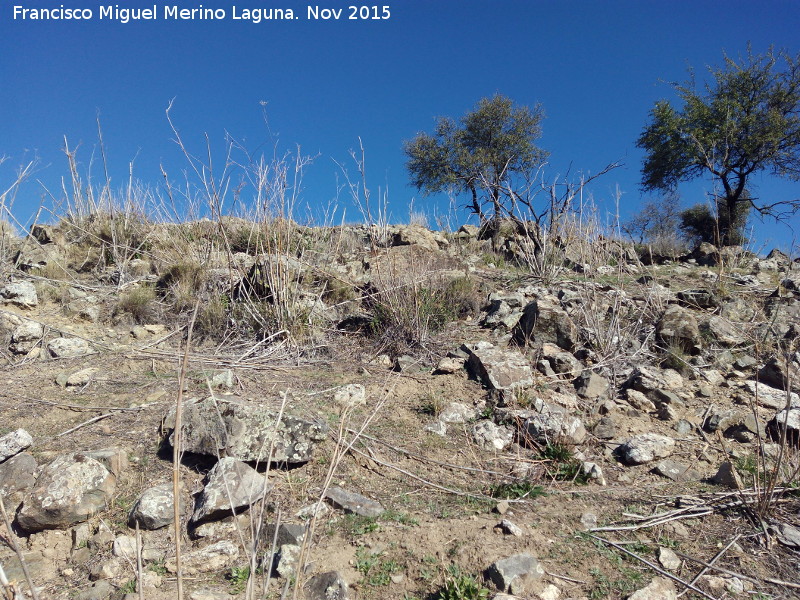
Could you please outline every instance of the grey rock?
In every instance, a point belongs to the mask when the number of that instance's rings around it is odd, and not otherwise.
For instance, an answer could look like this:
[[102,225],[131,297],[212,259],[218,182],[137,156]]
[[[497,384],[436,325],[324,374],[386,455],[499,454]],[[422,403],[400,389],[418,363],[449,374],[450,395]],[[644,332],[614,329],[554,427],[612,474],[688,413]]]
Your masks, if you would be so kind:
[[608,416],[605,416],[595,425],[592,431],[593,435],[599,439],[613,439],[616,435],[616,425],[612,417]]
[[786,429],[786,438],[787,442],[795,446],[800,446],[800,408],[792,408],[781,410],[767,424],[767,431],[773,440],[777,441],[781,440],[783,430]]
[[517,595],[525,592],[526,584],[529,579],[540,579],[544,574],[544,569],[536,558],[528,553],[520,553],[497,561],[490,566],[487,571],[487,576],[500,591],[507,592]]
[[343,386],[336,391],[333,398],[334,402],[343,408],[352,408],[356,406],[361,406],[366,405],[366,394],[365,387],[361,384],[353,383],[355,384],[348,384]]
[[628,403],[635,409],[645,412],[652,412],[656,410],[655,404],[643,393],[634,389],[627,389],[625,392]]
[[503,533],[507,535],[512,535],[516,537],[522,537],[524,533],[522,529],[514,523],[508,519],[504,519],[496,526]]
[[579,375],[583,371],[584,365],[572,354],[565,351],[560,351],[548,359],[554,372],[558,374],[567,375],[574,377]]
[[105,509],[113,496],[116,485],[116,477],[98,461],[82,453],[71,453],[58,457],[43,468],[34,489],[27,494],[17,517],[17,522],[22,529],[28,532],[34,532],[46,529],[62,529],[89,519],[93,515]]
[[649,397],[656,403],[668,404],[676,408],[684,408],[685,405],[683,401],[678,395],[671,391],[659,388],[652,391]]
[[662,578],[654,578],[648,586],[635,592],[628,597],[628,600],[677,600],[677,592],[674,584],[670,579]]
[[719,344],[723,346],[730,347],[738,346],[746,342],[745,337],[741,335],[741,327],[736,327],[728,320],[723,317],[715,315],[709,319],[707,325],[708,331],[712,334]]
[[734,489],[742,489],[742,482],[740,477],[733,464],[729,461],[725,461],[720,466],[716,474],[711,479],[712,482],[716,484]]
[[[244,461],[266,461],[271,447],[273,461],[294,464],[307,462],[311,457],[316,443],[326,439],[328,428],[324,422],[285,414],[278,423],[278,413],[260,403],[246,401],[230,396],[218,396],[199,400],[185,401],[183,408],[183,447],[185,451],[213,456],[232,457]],[[175,412],[173,407],[164,418],[164,429],[174,430]],[[175,432],[170,431],[170,444]]]
[[44,327],[41,323],[30,320],[25,320],[14,329],[12,333],[9,349],[13,354],[26,354],[38,344],[44,335]]
[[78,338],[56,338],[47,343],[47,348],[53,358],[71,358],[91,354],[93,351],[86,340]]
[[171,524],[174,520],[173,485],[169,482],[146,489],[137,500],[131,510],[128,520],[129,526],[134,527],[138,523],[141,528],[147,530],[156,530]]
[[791,362],[787,365],[785,361],[777,358],[771,358],[759,372],[759,377],[761,381],[780,390],[787,390],[791,384],[791,392],[800,393],[800,368]]
[[602,486],[606,486],[607,484],[606,480],[603,473],[602,468],[597,464],[593,462],[582,462],[582,469],[584,474],[597,483]]
[[[227,540],[223,540],[197,550],[184,554],[182,558],[182,570],[185,575],[192,575],[217,571],[232,566],[239,559],[239,548],[237,544]],[[174,557],[166,560],[165,566],[168,572],[176,573],[176,565]]]
[[222,457],[207,475],[207,482],[202,492],[197,498],[195,508],[192,517],[194,523],[215,519],[245,510],[255,502],[263,498],[275,486],[262,475],[248,465],[231,457]]
[[305,600],[351,600],[348,584],[341,574],[335,571],[330,571],[313,576],[304,586]]
[[712,433],[718,431],[724,432],[728,429],[742,422],[743,417],[742,413],[734,409],[729,409],[718,412],[715,412],[709,416],[703,426],[705,430]]
[[560,439],[570,444],[579,444],[585,439],[587,432],[582,422],[579,418],[568,415],[563,408],[550,404],[544,404],[540,412],[531,416],[524,421],[520,435],[523,439],[527,438],[546,443],[551,440]]
[[644,394],[649,397],[649,394],[658,389],[669,389],[663,371],[654,367],[642,365],[636,368],[629,379],[629,384],[631,388]]
[[769,527],[772,532],[780,543],[789,547],[796,548],[800,548],[800,529],[797,528],[787,523],[777,523]]
[[610,383],[605,377],[593,372],[585,371],[574,381],[574,385],[579,396],[589,399],[594,399],[604,395],[609,391]]
[[424,431],[437,435],[444,437],[447,433],[447,425],[442,422],[437,420],[433,423],[429,424],[424,427]]
[[701,475],[686,465],[670,459],[665,459],[656,464],[653,470],[657,474],[677,482],[698,481],[701,479]]
[[527,387],[533,385],[533,373],[529,361],[519,352],[515,350],[504,350],[493,347],[471,349],[467,367],[474,376],[479,379],[490,389],[511,390],[522,387]]
[[589,530],[597,527],[598,522],[598,518],[596,514],[591,512],[586,512],[581,515],[580,522],[583,530]]
[[32,487],[36,481],[36,473],[38,465],[36,460],[31,454],[23,452],[8,459],[0,464],[0,496],[4,496],[8,497],[13,493],[19,491],[24,491]]
[[441,423],[454,424],[458,424],[465,423],[475,418],[476,412],[474,408],[463,403],[451,402],[446,405],[439,414],[438,419]]
[[25,281],[19,281],[5,284],[0,290],[0,297],[4,302],[13,304],[25,308],[29,308],[37,306],[39,302],[36,290],[32,283]]
[[264,537],[270,545],[273,539],[276,539],[277,548],[287,544],[301,546],[308,531],[308,527],[302,524],[286,523],[280,523],[277,529],[277,538],[275,538],[276,524],[270,523],[265,526]]
[[495,450],[499,451],[503,450],[513,442],[513,432],[507,428],[497,425],[493,422],[488,420],[482,420],[475,424],[472,431],[473,438],[477,445],[486,450]]
[[345,490],[337,486],[330,486],[326,492],[325,496],[331,503],[335,507],[343,510],[348,513],[356,514],[367,517],[377,517],[384,513],[384,509],[378,502],[356,493]]
[[664,458],[670,455],[673,451],[676,442],[671,438],[662,435],[651,433],[646,433],[635,436],[629,440],[619,448],[620,455],[627,464],[637,465],[647,463],[660,458]]
[[33,439],[25,429],[20,428],[12,432],[6,434],[0,437],[0,463],[16,455],[29,447],[33,444]]
[[695,354],[699,353],[702,347],[702,339],[697,321],[691,311],[677,305],[670,305],[667,309],[657,325],[656,332],[661,341],[667,346],[677,346],[688,352]]
[[675,552],[668,548],[664,547],[659,547],[657,553],[657,558],[662,567],[670,571],[677,571],[681,566],[682,562]]
[[579,332],[578,328],[566,312],[556,304],[545,300],[535,300],[525,307],[519,322],[512,332],[516,342],[520,344],[526,344],[532,341],[539,343],[551,342],[568,351],[572,350],[579,344]]
[[435,369],[435,373],[440,374],[450,374],[458,372],[463,369],[466,361],[464,358],[456,357],[443,357],[438,363]]
[[301,551],[301,547],[297,545],[286,544],[281,547],[276,568],[277,573],[284,579],[288,579],[295,575],[297,564]]
[[82,591],[76,596],[76,600],[106,600],[111,597],[111,596],[115,590],[115,588],[111,582],[105,579],[97,580],[87,589]]
[[217,389],[232,389],[235,383],[233,371],[230,369],[226,369],[212,376],[210,383],[212,388]]

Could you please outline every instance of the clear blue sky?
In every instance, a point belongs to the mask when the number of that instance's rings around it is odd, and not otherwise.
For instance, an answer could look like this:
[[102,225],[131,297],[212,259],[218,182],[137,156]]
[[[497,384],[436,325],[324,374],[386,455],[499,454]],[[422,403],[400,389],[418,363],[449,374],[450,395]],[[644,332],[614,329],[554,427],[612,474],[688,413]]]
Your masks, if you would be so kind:
[[[758,54],[772,45],[797,54],[800,49],[800,3],[794,0],[759,3],[751,1],[695,1],[385,0],[392,18],[379,21],[347,21],[349,1],[322,0],[299,3],[292,0],[207,0],[202,6],[227,9],[225,21],[165,21],[162,0],[117,0],[125,8],[156,6],[160,20],[127,23],[99,21],[99,0],[3,0],[0,11],[0,154],[11,157],[0,169],[0,185],[8,182],[15,166],[35,155],[40,159],[36,178],[55,193],[68,168],[61,150],[65,134],[72,145],[82,144],[78,156],[86,170],[97,142],[96,117],[99,111],[114,186],[125,183],[129,161],[135,160],[135,176],[154,187],[162,185],[159,163],[177,180],[186,166],[173,140],[164,112],[173,97],[172,117],[192,150],[202,152],[206,132],[219,158],[223,155],[226,131],[252,151],[271,152],[275,134],[284,150],[299,144],[305,154],[318,155],[305,178],[303,201],[319,211],[336,196],[337,161],[346,162],[360,135],[367,153],[368,179],[374,190],[388,187],[393,222],[407,220],[409,201],[430,214],[447,212],[446,199],[425,198],[408,186],[401,144],[419,131],[431,131],[436,116],[461,116],[481,98],[500,92],[521,104],[542,104],[546,113],[540,145],[551,152],[549,178],[572,167],[593,173],[615,159],[627,165],[601,179],[592,191],[603,211],[613,211],[612,194],[619,185],[623,217],[635,211],[642,201],[639,185],[642,153],[634,146],[656,99],[673,97],[668,81],[685,80],[689,64],[702,74],[705,65],[722,63],[722,52],[743,53],[749,40]],[[13,21],[13,4],[29,8],[92,8],[93,21]],[[293,8],[300,19],[256,23],[230,19],[233,4],[240,8]],[[30,180],[22,189],[13,210],[24,222],[41,202],[42,185]],[[756,224],[760,246],[790,246],[794,236],[786,227]],[[800,184],[762,179],[758,191],[763,198],[798,198]],[[316,22],[305,19],[307,5],[345,9],[341,21]],[[703,182],[682,188],[684,205],[703,201]],[[340,204],[350,222],[360,217],[342,194]],[[272,137],[264,124],[260,101],[265,101]],[[184,0],[180,8],[199,7],[199,0]],[[92,175],[99,180],[101,170],[95,164]]]

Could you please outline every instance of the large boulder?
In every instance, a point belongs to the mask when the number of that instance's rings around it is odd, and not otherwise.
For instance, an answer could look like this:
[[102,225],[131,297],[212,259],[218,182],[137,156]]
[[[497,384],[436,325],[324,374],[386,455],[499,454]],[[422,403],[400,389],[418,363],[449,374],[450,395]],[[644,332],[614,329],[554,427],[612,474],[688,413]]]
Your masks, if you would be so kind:
[[5,284],[0,290],[0,298],[5,302],[13,304],[25,308],[30,308],[38,305],[38,296],[35,287],[31,282],[25,281],[19,281]]
[[84,521],[106,508],[114,493],[116,485],[116,478],[101,462],[82,453],[77,452],[59,456],[43,468],[36,485],[32,491],[27,494],[17,517],[17,522],[22,529],[28,532],[34,532],[46,529],[63,529]]
[[174,522],[174,502],[173,485],[169,483],[164,483],[146,489],[137,500],[131,510],[128,521],[129,526],[134,527],[138,524],[143,530],[155,530],[166,526]]
[[632,465],[644,464],[660,458],[665,458],[673,453],[675,445],[675,441],[669,437],[653,433],[646,433],[635,436],[629,440],[619,448],[619,454],[626,463]]
[[567,413],[566,409],[551,403],[543,403],[540,412],[531,415],[523,421],[519,436],[524,440],[532,440],[543,445],[555,441],[562,441],[568,444],[580,444],[585,439],[587,432],[581,420]]
[[[244,461],[266,462],[272,449],[272,461],[295,464],[307,462],[311,457],[316,443],[326,439],[328,427],[323,421],[305,419],[285,413],[279,421],[279,413],[260,402],[244,400],[233,396],[221,395],[199,400],[189,400],[183,403],[183,428],[182,451],[218,457],[231,457]],[[175,410],[173,407],[165,417],[163,426],[169,433],[170,444],[174,442]]]

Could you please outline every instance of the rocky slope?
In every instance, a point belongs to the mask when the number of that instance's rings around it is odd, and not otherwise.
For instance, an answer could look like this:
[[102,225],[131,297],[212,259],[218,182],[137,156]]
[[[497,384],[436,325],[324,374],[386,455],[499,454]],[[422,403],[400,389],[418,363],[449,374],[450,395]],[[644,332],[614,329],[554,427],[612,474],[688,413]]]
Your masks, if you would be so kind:
[[[25,240],[7,239],[0,314],[5,384],[0,392],[0,491],[11,530],[0,525],[0,563],[9,582],[4,592],[31,597],[21,559],[41,598],[177,598],[178,546],[186,598],[483,598],[672,598],[689,586],[688,597],[797,597],[798,505],[794,492],[800,435],[800,265],[776,250],[764,259],[735,248],[702,247],[682,258],[641,260],[632,247],[602,239],[556,243],[545,265],[525,260],[525,242],[513,233],[485,241],[476,227],[445,235],[418,227],[312,229],[276,223],[275,234],[242,221],[127,227],[102,221],[35,228]],[[184,453],[178,475],[180,524],[174,527],[172,451],[177,443]],[[182,429],[176,442],[176,406],[180,396]]]

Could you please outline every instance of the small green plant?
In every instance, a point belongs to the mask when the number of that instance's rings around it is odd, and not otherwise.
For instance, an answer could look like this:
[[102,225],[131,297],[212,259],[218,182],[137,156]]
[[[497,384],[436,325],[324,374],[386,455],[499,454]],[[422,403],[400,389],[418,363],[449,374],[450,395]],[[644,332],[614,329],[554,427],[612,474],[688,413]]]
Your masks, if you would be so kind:
[[489,596],[489,590],[481,584],[479,580],[474,576],[469,574],[463,573],[459,567],[455,565],[451,565],[448,569],[446,579],[444,584],[433,597],[434,600],[487,600]]
[[232,566],[226,577],[230,583],[232,591],[235,593],[240,593],[244,591],[250,576],[250,566],[240,566],[242,567]]
[[134,594],[137,590],[137,583],[135,579],[131,579],[124,583],[119,589],[122,594]]
[[496,484],[490,487],[489,491],[489,495],[494,498],[509,499],[515,499],[526,498],[530,499],[542,496],[546,493],[542,486],[536,485],[529,481],[524,480],[515,482]]
[[422,414],[434,417],[438,417],[444,408],[446,401],[434,392],[428,392],[422,400],[418,411]]
[[584,484],[588,483],[590,476],[583,471],[582,463],[575,458],[571,450],[566,444],[555,442],[547,445],[540,453],[541,460],[549,461],[549,466],[548,470],[550,475],[554,480],[561,481],[567,481]]
[[620,577],[613,580],[596,568],[590,569],[590,573],[594,579],[594,587],[589,591],[588,598],[591,600],[599,600],[611,597],[616,597],[627,594],[634,591],[642,585],[644,578],[644,573],[628,567],[622,567],[616,572]]
[[161,560],[154,561],[148,564],[148,570],[158,575],[163,576],[167,575],[168,572],[166,566],[164,559],[159,559]]
[[393,559],[384,560],[379,553],[375,554],[365,547],[361,547],[356,550],[355,563],[356,570],[362,574],[364,584],[371,587],[377,587],[390,585],[391,580],[391,575],[402,570],[401,566]]

